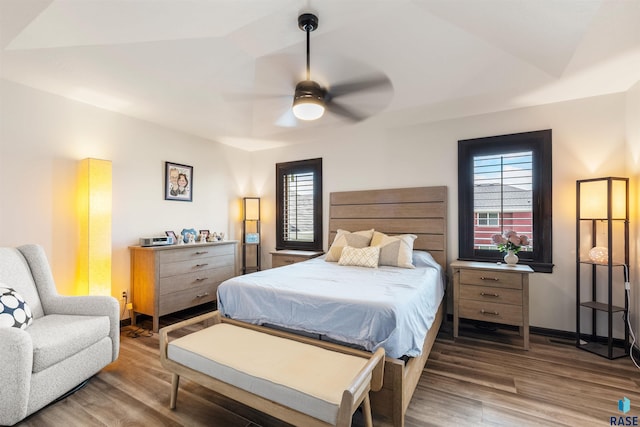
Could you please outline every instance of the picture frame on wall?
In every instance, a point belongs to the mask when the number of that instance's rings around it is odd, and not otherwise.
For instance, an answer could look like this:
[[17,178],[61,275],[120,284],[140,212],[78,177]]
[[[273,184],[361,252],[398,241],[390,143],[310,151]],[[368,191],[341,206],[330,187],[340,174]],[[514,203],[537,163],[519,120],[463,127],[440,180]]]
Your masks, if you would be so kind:
[[165,162],[165,180],[164,184],[165,192],[165,200],[185,201],[192,202],[193,198],[193,167],[188,165],[181,164],[170,162]]

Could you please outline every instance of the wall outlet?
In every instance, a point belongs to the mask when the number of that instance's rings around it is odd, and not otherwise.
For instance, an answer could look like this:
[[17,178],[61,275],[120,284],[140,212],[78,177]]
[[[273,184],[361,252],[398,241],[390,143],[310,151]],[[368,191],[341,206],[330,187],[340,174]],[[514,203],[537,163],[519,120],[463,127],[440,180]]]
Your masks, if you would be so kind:
[[127,303],[126,305],[126,309],[128,310],[132,310],[133,308],[133,304],[131,303]]
[[122,299],[126,299],[127,297],[127,291],[122,291]]

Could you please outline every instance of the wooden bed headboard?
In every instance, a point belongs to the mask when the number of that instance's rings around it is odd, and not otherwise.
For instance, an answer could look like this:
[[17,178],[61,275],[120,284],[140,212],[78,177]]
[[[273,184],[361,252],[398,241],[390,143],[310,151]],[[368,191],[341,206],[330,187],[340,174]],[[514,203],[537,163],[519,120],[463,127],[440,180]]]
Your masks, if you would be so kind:
[[338,192],[331,192],[330,197],[329,244],[332,242],[338,229],[353,231],[372,229],[389,235],[402,234],[415,234],[417,238],[414,243],[414,249],[429,251],[434,258],[446,271],[447,213],[447,186],[442,186],[425,187]]

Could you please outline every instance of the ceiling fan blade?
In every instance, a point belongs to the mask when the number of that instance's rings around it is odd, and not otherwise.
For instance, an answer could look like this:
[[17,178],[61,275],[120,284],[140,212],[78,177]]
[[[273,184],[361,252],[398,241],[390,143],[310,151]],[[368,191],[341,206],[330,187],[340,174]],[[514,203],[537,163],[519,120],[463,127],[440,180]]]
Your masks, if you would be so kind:
[[355,122],[364,120],[368,117],[366,114],[360,113],[354,110],[355,109],[348,108],[343,105],[339,104],[335,102],[327,102],[326,107],[328,111],[335,114],[343,117]]
[[291,108],[288,108],[276,121],[274,124],[277,126],[281,127],[285,127],[289,128],[296,127],[298,124],[296,117],[294,116]]
[[393,86],[389,78],[385,74],[359,80],[354,80],[330,86],[328,89],[331,97],[334,98],[339,96],[351,94],[371,89],[382,90],[386,89],[391,90]]

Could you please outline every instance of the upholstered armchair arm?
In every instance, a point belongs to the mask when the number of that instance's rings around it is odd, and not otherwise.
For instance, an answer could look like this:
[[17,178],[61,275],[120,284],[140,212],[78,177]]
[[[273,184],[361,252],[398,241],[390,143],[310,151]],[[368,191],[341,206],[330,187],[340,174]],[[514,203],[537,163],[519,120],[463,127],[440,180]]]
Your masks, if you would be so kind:
[[2,384],[0,388],[0,425],[13,425],[25,417],[27,413],[27,405],[29,400],[31,371],[33,363],[33,348],[31,339],[28,333],[20,329],[10,327],[8,328],[0,328],[0,376]]
[[85,315],[92,316],[109,316],[110,322],[110,334],[113,344],[113,355],[112,362],[117,359],[119,352],[120,326],[119,315],[119,304],[117,300],[110,296],[72,296],[50,295],[47,299],[42,301],[45,314]]

